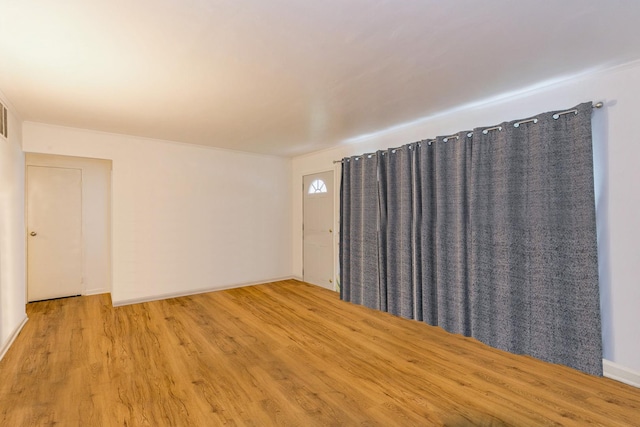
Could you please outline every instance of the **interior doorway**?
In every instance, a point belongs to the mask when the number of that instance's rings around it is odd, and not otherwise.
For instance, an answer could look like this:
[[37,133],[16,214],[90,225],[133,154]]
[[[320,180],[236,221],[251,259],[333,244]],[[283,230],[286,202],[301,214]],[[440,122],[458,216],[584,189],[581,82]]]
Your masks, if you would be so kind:
[[334,254],[333,250],[334,204],[334,172],[330,171],[303,176],[303,281],[334,290]]
[[[27,175],[26,186],[27,254],[27,300],[31,301],[75,295],[89,295],[111,292],[111,176],[112,164],[111,160],[54,155],[31,153],[26,153],[25,159]],[[51,200],[45,204],[39,204],[31,199],[35,190],[33,172],[59,174],[70,170],[80,175],[80,206],[78,210],[80,218],[80,256],[70,260],[57,259],[59,251],[77,255],[77,249],[55,249],[63,246],[48,246],[44,245],[51,236],[40,222],[43,218],[52,220],[57,211],[76,206],[78,202],[67,202],[65,198],[70,197],[67,193],[57,194],[55,190],[45,188],[54,181],[49,177],[44,184],[39,184],[40,192],[51,195]],[[77,260],[80,259],[80,287],[77,279],[56,279],[57,276],[37,259],[43,257],[56,269],[78,271]],[[39,293],[38,288],[45,288],[47,292]],[[67,212],[62,215],[66,217],[73,214]],[[68,237],[69,230],[61,233]],[[43,256],[38,255],[39,249]]]

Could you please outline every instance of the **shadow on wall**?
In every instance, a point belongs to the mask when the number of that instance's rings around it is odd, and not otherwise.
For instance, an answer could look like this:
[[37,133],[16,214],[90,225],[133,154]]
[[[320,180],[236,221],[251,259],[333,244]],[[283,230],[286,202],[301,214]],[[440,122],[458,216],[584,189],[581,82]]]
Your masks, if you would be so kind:
[[611,295],[610,241],[609,220],[609,177],[608,126],[609,108],[615,107],[617,100],[605,102],[605,107],[592,116],[594,172],[594,183],[596,207],[596,222],[597,230],[600,297],[602,324],[603,348],[603,359],[615,360],[614,345],[613,321],[612,317],[613,309]]

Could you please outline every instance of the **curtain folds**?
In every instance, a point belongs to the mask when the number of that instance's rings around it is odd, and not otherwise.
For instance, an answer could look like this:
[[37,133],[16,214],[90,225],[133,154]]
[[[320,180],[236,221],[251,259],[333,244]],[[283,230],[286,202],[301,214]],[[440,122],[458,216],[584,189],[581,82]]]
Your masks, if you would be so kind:
[[[343,165],[341,188],[341,206],[340,210],[341,220],[341,243],[349,247],[350,257],[340,257],[341,291],[341,298],[349,301],[376,309],[380,309],[379,257],[378,233],[379,221],[378,202],[376,197],[370,197],[371,194],[377,194],[377,179],[378,171],[376,158],[372,156],[365,156]],[[344,286],[345,281],[348,285]]]
[[596,375],[602,375],[602,357],[591,137],[591,102],[575,107],[576,112],[554,118],[554,112],[537,115],[537,122],[505,122],[496,130],[479,129],[371,154],[342,159],[340,261],[342,299],[442,327],[448,331],[474,337],[494,347],[566,365]]

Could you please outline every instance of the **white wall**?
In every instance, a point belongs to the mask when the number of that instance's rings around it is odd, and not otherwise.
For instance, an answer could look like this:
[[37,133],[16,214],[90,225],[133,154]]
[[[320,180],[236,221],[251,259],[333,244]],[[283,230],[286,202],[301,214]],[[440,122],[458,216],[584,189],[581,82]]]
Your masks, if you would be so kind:
[[395,146],[427,138],[531,116],[541,112],[571,107],[583,101],[605,101],[606,107],[594,112],[593,118],[596,185],[603,326],[604,358],[640,373],[640,248],[640,168],[638,164],[640,157],[640,63],[634,63],[618,68],[575,78],[489,102],[467,107],[377,133],[350,143],[336,141],[336,148],[295,158],[292,165],[292,221],[293,275],[302,275],[302,239],[301,235],[302,207],[301,190],[302,176],[310,171],[329,170],[333,168],[333,161],[343,157]]
[[111,216],[110,200],[111,196],[111,170],[112,164],[111,160],[92,159],[88,158],[42,154],[26,153],[25,165],[72,168],[80,169],[82,174],[82,238],[83,242],[82,295],[89,295],[110,292],[111,288]]
[[112,159],[112,297],[114,304],[119,304],[223,288],[291,276],[290,166],[289,159],[213,149],[205,147],[26,122],[23,127],[23,149],[27,152],[56,154],[106,159]]
[[[24,157],[20,146],[21,142],[21,123],[13,113],[9,104],[8,124],[9,140],[0,137],[0,359],[13,339],[26,320],[25,304],[26,300],[25,289],[25,238],[24,215]],[[3,104],[7,105],[6,99],[2,99]]]

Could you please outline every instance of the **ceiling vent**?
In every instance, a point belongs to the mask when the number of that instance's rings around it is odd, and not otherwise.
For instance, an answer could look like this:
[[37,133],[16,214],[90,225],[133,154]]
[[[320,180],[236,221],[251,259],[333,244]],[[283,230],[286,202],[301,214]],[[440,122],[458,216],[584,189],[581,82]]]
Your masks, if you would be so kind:
[[7,112],[7,108],[0,101],[0,133],[4,138],[8,138],[8,133]]

